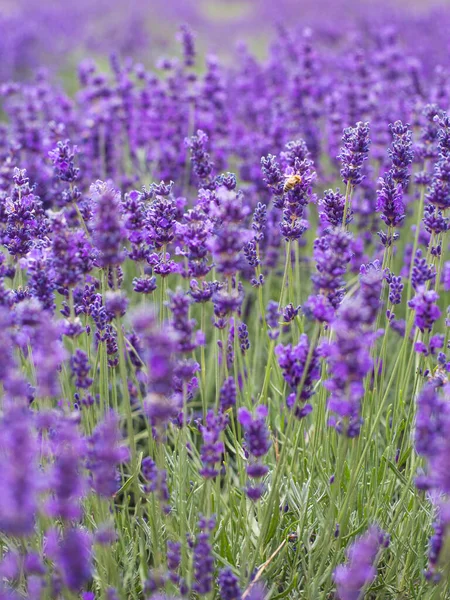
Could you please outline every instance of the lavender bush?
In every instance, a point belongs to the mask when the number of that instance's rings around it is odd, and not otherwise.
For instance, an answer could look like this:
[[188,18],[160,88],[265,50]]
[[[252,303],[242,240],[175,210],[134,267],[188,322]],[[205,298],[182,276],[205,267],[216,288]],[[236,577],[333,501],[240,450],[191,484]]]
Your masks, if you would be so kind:
[[[242,42],[229,62],[200,50],[209,37],[191,2],[182,5],[198,29],[183,24],[176,35],[179,50],[149,66],[116,52],[104,69],[87,57],[72,75],[71,94],[40,65],[31,76],[19,77],[32,67],[26,57],[5,56],[21,65],[11,82],[2,74],[0,142],[0,387],[0,599],[171,600],[204,598],[208,600],[450,598],[450,250],[450,71],[435,61],[444,51],[438,34],[433,41],[423,32],[437,9],[421,15],[399,13],[389,25],[378,23],[346,1],[345,26],[335,28],[309,7],[311,27],[278,27],[265,60],[256,58]],[[280,3],[280,17],[290,15],[289,3]],[[262,15],[269,16],[269,2],[261,2]],[[443,11],[441,24],[450,22],[450,13]]]

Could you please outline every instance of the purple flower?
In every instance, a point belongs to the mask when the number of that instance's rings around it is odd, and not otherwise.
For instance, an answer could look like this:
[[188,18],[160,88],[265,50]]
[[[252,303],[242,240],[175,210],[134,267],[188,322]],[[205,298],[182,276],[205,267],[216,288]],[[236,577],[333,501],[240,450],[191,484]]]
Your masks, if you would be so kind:
[[290,303],[284,307],[282,311],[282,318],[284,323],[286,324],[292,322],[297,316],[301,308],[301,306],[293,307],[295,306],[291,303]]
[[271,300],[268,304],[266,308],[266,314],[265,316],[267,324],[269,328],[268,334],[270,339],[274,340],[278,338],[280,333],[279,322],[281,316],[276,302]]
[[147,457],[142,460],[141,469],[142,475],[146,482],[143,488],[145,493],[150,493],[155,492],[159,499],[165,506],[169,499],[169,494],[167,484],[167,474],[165,470],[159,469],[151,457]]
[[212,590],[213,586],[214,558],[213,560],[212,549],[210,543],[210,535],[215,526],[215,518],[208,519],[201,517],[198,523],[198,527],[200,531],[196,538],[193,551],[194,575],[194,582],[191,589],[198,594],[207,594]]
[[432,264],[427,266],[426,259],[422,257],[422,251],[418,249],[414,258],[414,265],[412,271],[412,287],[417,291],[419,287],[423,286],[425,284],[429,281],[434,281],[436,274],[435,270]]
[[360,266],[360,288],[359,295],[366,309],[364,313],[365,324],[368,325],[375,323],[378,312],[381,305],[380,301],[383,275],[378,261],[373,261],[375,262]]
[[249,350],[250,346],[249,335],[247,326],[245,323],[241,323],[238,327],[238,335],[240,344],[240,348],[243,355],[245,355],[248,350]]
[[381,186],[377,194],[377,211],[381,213],[381,219],[391,228],[400,226],[405,217],[405,207],[403,201],[403,193],[401,185],[396,183],[391,172],[387,172],[380,178],[379,182]]
[[233,377],[231,376],[226,378],[222,385],[219,395],[219,404],[222,411],[223,412],[236,405],[237,391],[235,382]]
[[28,287],[31,295],[38,299],[46,310],[53,312],[54,308],[54,292],[56,285],[55,274],[50,253],[48,249],[41,249],[35,248],[29,252],[24,260],[26,265],[28,278]]
[[442,284],[445,291],[450,291],[450,261],[447,261],[444,265],[442,275]]
[[256,463],[249,464],[246,470],[247,474],[250,478],[259,479],[265,476],[269,472],[269,468],[265,465],[259,462],[254,462]]
[[220,439],[221,432],[225,429],[228,419],[224,414],[220,413],[216,416],[212,410],[209,410],[205,418],[205,425],[200,425],[199,428],[203,438],[203,444],[201,448],[201,453],[200,457],[203,465],[200,471],[201,475],[206,478],[215,478],[219,473],[216,465],[222,461],[222,456],[225,450],[224,444]]
[[177,351],[181,353],[188,353],[193,351],[203,340],[201,334],[194,335],[196,321],[189,318],[189,307],[192,302],[191,298],[181,290],[171,293],[170,291],[168,305],[169,309],[172,313],[172,325],[176,334],[177,344]]
[[86,237],[85,232],[78,230],[75,231],[69,228],[67,222],[58,215],[52,219],[52,237],[49,261],[54,277],[55,283],[58,288],[66,288],[73,287],[79,283],[83,278],[83,276],[91,270],[93,266],[93,255],[92,248]]
[[310,296],[304,304],[302,308],[303,312],[308,319],[316,320],[322,323],[330,323],[334,317],[335,311],[332,305],[326,296],[319,294]]
[[176,572],[180,565],[181,561],[181,543],[175,542],[169,540],[167,543],[167,564],[168,570],[172,572]]
[[425,229],[429,233],[439,234],[445,232],[449,229],[450,225],[450,219],[445,217],[444,216],[441,210],[436,209],[433,205],[429,204],[425,206],[424,211],[423,221]]
[[229,293],[226,289],[222,288],[214,292],[212,299],[214,307],[214,314],[219,320],[219,325],[225,325],[227,321],[223,321],[225,317],[229,316],[233,312],[239,312],[244,298],[243,290],[239,289],[232,289]]
[[402,282],[402,277],[393,275],[390,271],[385,274],[385,278],[389,285],[389,300],[393,305],[397,305],[401,303],[402,297],[402,293],[404,286]]
[[118,465],[126,461],[129,455],[128,450],[125,446],[120,445],[121,437],[119,426],[119,419],[115,414],[111,412],[106,417],[104,421],[98,424],[89,440],[89,446],[87,458],[87,463],[91,476],[91,486],[98,495],[105,497],[112,497],[118,489],[120,480],[117,470]]
[[42,238],[47,232],[47,225],[41,201],[34,193],[34,188],[30,186],[26,171],[14,168],[14,187],[12,188],[11,197],[7,198],[5,205],[6,219],[6,226],[2,235],[3,239],[3,243],[12,256],[24,256],[32,247],[35,241]]
[[80,528],[71,527],[63,532],[62,540],[58,538],[58,534],[54,530],[48,533],[46,540],[46,551],[49,556],[55,563],[61,574],[65,586],[72,592],[78,592],[82,587],[88,583],[92,575],[92,539],[90,534]]
[[222,600],[241,600],[242,594],[239,586],[239,582],[238,578],[228,566],[219,572],[218,582],[219,588],[220,596]]
[[[340,227],[343,221],[345,204],[345,198],[339,190],[333,191],[332,189],[325,191],[324,196],[320,203],[322,210],[320,213],[321,220],[325,226]],[[347,221],[346,225],[352,221],[353,217],[353,212],[351,208],[347,211]]]
[[341,301],[343,296],[345,280],[343,278],[352,255],[351,242],[351,236],[343,228],[335,228],[329,230],[326,234],[314,241],[314,246],[313,255],[316,262],[317,270],[317,274],[313,274],[311,278],[317,293],[325,295],[333,307],[337,308]]
[[334,572],[334,578],[340,600],[357,600],[362,597],[363,592],[368,585],[373,582],[377,574],[376,565],[379,551],[387,545],[387,538],[385,533],[376,526],[372,526],[368,531],[351,545],[347,551],[347,564],[338,566]]
[[25,557],[24,564],[24,569],[27,574],[45,575],[46,571],[46,567],[41,556],[37,553],[33,552],[28,552]]
[[280,169],[280,167],[274,155],[268,154],[267,157],[261,157],[261,168],[263,175],[264,182],[271,190],[274,195],[278,196],[283,193],[284,182],[284,178]]
[[372,360],[370,354],[370,347],[374,339],[374,335],[367,326],[372,323],[373,311],[371,307],[367,306],[360,295],[355,298],[344,301],[337,312],[332,324],[335,334],[335,340],[324,349],[327,359],[330,377],[324,384],[331,393],[328,403],[329,410],[335,413],[336,417],[330,419],[329,424],[335,427],[338,432],[343,433],[349,437],[356,437],[359,433],[362,422],[360,414],[360,402],[364,395],[364,379],[372,367]]
[[436,118],[433,119],[434,124],[438,123],[441,127],[438,131],[438,143],[439,157],[435,165],[430,187],[425,197],[427,201],[438,209],[444,210],[450,206],[450,168],[449,159],[448,136],[449,117],[445,113],[438,116],[441,112],[437,109],[436,114]]
[[157,286],[155,277],[144,277],[140,278],[133,278],[133,289],[136,293],[145,294],[149,294],[156,290]]
[[259,202],[254,210],[252,224],[252,228],[255,232],[255,238],[256,242],[261,241],[264,237],[264,233],[266,229],[267,225],[267,209],[266,205]]
[[196,176],[203,186],[207,187],[210,183],[211,177],[213,170],[213,164],[211,160],[210,155],[207,151],[208,136],[204,131],[198,130],[196,135],[185,139],[185,145],[190,151],[192,166],[193,170]]
[[342,165],[341,174],[344,183],[348,183],[353,187],[361,183],[364,177],[362,173],[363,162],[367,160],[370,145],[369,132],[369,123],[358,122],[355,127],[350,127],[345,129],[342,139],[342,145],[339,156]]
[[52,429],[51,448],[54,459],[49,478],[49,485],[52,495],[47,505],[48,514],[53,517],[58,517],[66,521],[79,519],[82,515],[81,500],[86,491],[86,482],[83,470],[86,451],[86,443],[79,431],[77,420],[63,417],[58,417]]
[[128,299],[124,292],[117,290],[119,291],[107,291],[105,295],[105,308],[108,313],[113,317],[119,317],[124,316],[128,305],[129,300]]
[[176,204],[172,197],[162,196],[156,196],[148,209],[146,217],[146,225],[148,232],[146,240],[151,246],[157,250],[163,249],[174,239],[177,209]]
[[408,304],[415,312],[415,325],[423,332],[426,330],[431,330],[435,322],[440,318],[441,312],[436,303],[439,297],[439,295],[433,290],[426,290],[423,286],[419,286],[416,291],[416,295]]
[[172,392],[174,364],[172,355],[176,347],[175,342],[175,338],[171,330],[161,331],[158,326],[156,320],[156,316],[151,311],[142,309],[134,317],[133,322],[135,330],[140,342],[142,358],[148,369],[148,390],[158,396],[170,396]]
[[186,67],[190,67],[194,66],[195,62],[195,57],[196,55],[194,41],[194,35],[188,26],[185,24],[181,26],[179,34],[179,39],[183,47],[184,63]]
[[303,219],[304,210],[311,198],[312,190],[312,185],[315,180],[316,175],[313,169],[313,163],[307,159],[300,162],[297,158],[294,167],[288,167],[286,174],[287,179],[284,189],[283,218],[280,224],[280,229],[283,236],[286,240],[298,240],[308,227],[308,222]]
[[80,170],[75,167],[74,158],[78,151],[77,146],[69,146],[69,140],[63,141],[59,141],[54,149],[48,152],[48,155],[54,165],[56,177],[62,181],[69,182],[73,182],[78,179]]
[[444,547],[445,540],[448,523],[444,522],[441,520],[437,520],[433,525],[434,532],[429,541],[428,556],[428,568],[425,574],[426,579],[430,580],[435,583],[439,582],[441,578],[441,575],[438,570],[439,568],[439,561],[443,547]]
[[194,302],[199,303],[204,303],[209,301],[217,290],[219,285],[218,282],[213,282],[201,281],[202,285],[200,286],[197,280],[193,279],[190,283],[190,290],[189,292]]
[[38,496],[42,482],[42,475],[39,471],[39,464],[38,443],[33,425],[33,413],[26,408],[12,405],[7,407],[0,421],[0,483],[3,491],[0,497],[0,530],[5,534],[17,537],[33,535],[38,507]]
[[417,411],[415,427],[415,445],[418,453],[429,458],[435,457],[444,447],[446,443],[447,428],[450,422],[450,411],[447,404],[439,394],[432,384],[426,384],[421,391],[417,400]]
[[188,272],[183,274],[192,277],[204,277],[210,270],[212,266],[209,260],[207,243],[213,229],[213,223],[206,213],[199,205],[184,213],[182,222],[175,225],[176,239],[182,247],[177,247],[176,253],[186,257],[188,265]]
[[122,262],[124,257],[123,250],[123,245],[126,234],[121,208],[120,194],[111,184],[98,181],[90,187],[91,198],[94,206],[93,233],[92,239],[95,247],[99,253],[97,260],[100,267],[107,267],[117,265]]
[[387,151],[392,162],[391,173],[395,183],[399,184],[405,191],[409,183],[410,169],[414,155],[412,148],[412,132],[409,128],[409,124],[404,124],[399,120],[394,123],[389,125],[389,129],[393,137],[392,147]]
[[252,232],[244,226],[249,211],[244,202],[243,193],[228,190],[223,186],[216,191],[217,203],[211,206],[211,215],[215,220],[214,236],[205,243],[211,252],[218,272],[228,276],[234,275],[239,268],[241,259],[240,253],[252,238]]
[[[289,404],[294,404],[298,394],[298,400],[305,402],[313,395],[313,391],[312,387],[315,380],[319,378],[320,374],[319,365],[319,356],[316,348],[311,349],[307,334],[302,334],[297,345],[294,346],[290,344],[285,346],[280,344],[276,346],[275,351],[284,378],[293,392],[294,402]],[[296,406],[296,412],[300,408]],[[301,390],[298,389],[301,384]]]
[[116,531],[113,523],[106,523],[99,525],[94,537],[94,541],[95,543],[103,546],[107,546],[111,545],[117,541],[118,535]]
[[239,408],[238,413],[238,418],[245,432],[245,439],[249,453],[258,458],[268,453],[271,445],[270,435],[265,422],[268,412],[266,406],[261,405],[256,408],[255,417],[244,407]]
[[76,349],[74,353],[70,359],[70,364],[73,375],[75,379],[75,383],[76,387],[84,389],[89,388],[93,382],[93,378],[89,377],[90,367],[87,354],[80,349]]
[[248,263],[251,267],[255,267],[260,264],[260,260],[258,257],[256,249],[256,244],[254,240],[250,240],[243,248],[243,252]]

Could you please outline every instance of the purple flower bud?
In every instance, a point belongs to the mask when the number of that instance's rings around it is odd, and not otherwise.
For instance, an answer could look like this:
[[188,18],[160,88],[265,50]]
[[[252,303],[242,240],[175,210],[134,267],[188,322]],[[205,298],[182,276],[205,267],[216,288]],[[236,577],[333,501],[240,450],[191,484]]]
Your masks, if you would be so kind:
[[344,130],[342,141],[342,145],[339,157],[342,163],[341,174],[344,183],[349,183],[353,186],[360,184],[364,177],[362,173],[363,162],[367,159],[370,145],[369,132],[369,123],[358,122],[355,127],[350,127]]
[[426,330],[431,330],[434,324],[441,317],[441,312],[436,303],[439,297],[439,295],[433,290],[427,290],[422,286],[418,286],[415,297],[409,302],[409,306],[415,310],[415,324],[422,332]]
[[89,377],[90,367],[87,354],[80,349],[76,349],[70,360],[71,369],[74,377],[75,377],[75,383],[76,387],[84,389],[89,388],[93,381],[92,377]]
[[218,581],[220,596],[222,600],[241,600],[242,596],[241,589],[240,591],[238,578],[229,567],[222,569],[219,573]]
[[200,429],[203,439],[203,444],[201,450],[201,459],[203,467],[200,471],[201,475],[206,478],[215,478],[219,473],[216,465],[222,461],[222,456],[225,450],[224,444],[220,439],[221,432],[225,429],[228,421],[227,417],[221,413],[216,416],[212,410],[209,410],[205,418],[205,425],[201,425]]
[[96,493],[105,497],[112,497],[119,488],[119,480],[117,471],[118,465],[128,460],[129,453],[127,447],[120,445],[121,439],[118,416],[111,412],[106,416],[105,420],[96,427],[89,441],[88,460],[88,465],[91,475],[91,484]]
[[267,414],[267,408],[264,406],[259,406],[256,411],[256,415],[254,418],[252,415],[246,408],[242,407],[238,409],[238,418],[245,432],[245,439],[250,453],[256,457],[260,457],[266,454],[269,450],[271,446],[271,442],[269,432],[265,423],[265,418]]
[[93,242],[97,250],[99,251],[98,262],[101,267],[106,267],[120,264],[123,260],[123,243],[126,236],[126,232],[121,211],[121,206],[120,193],[112,187],[111,183],[106,183],[98,181],[90,187],[91,196],[94,207]]
[[212,590],[213,584],[214,561],[212,553],[212,549],[210,543],[210,534],[215,526],[215,519],[208,520],[200,518],[198,525],[200,532],[196,538],[193,552],[194,574],[194,582],[192,586],[193,591],[200,595],[207,594]]
[[377,526],[372,526],[368,531],[351,545],[347,551],[347,555],[348,561],[346,565],[339,565],[334,572],[334,580],[336,584],[340,600],[355,600],[361,596],[365,587],[375,579],[376,575],[376,567],[377,557],[380,549],[384,547],[384,542],[385,534]]

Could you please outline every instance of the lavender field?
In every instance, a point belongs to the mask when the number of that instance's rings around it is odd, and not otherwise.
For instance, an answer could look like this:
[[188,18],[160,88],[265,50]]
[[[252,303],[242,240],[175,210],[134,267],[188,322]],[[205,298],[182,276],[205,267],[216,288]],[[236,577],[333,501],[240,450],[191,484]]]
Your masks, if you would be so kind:
[[265,0],[151,0],[63,3],[50,0],[2,0],[0,10],[0,600],[380,600],[450,600],[450,7],[447,3]]

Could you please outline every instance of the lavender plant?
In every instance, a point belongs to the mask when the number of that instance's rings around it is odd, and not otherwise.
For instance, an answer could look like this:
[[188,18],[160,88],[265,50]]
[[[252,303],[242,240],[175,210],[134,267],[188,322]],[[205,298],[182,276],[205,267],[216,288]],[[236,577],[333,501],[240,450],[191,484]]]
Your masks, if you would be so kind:
[[[344,27],[327,29],[311,15],[312,29],[279,27],[265,59],[257,58],[241,43],[232,62],[202,52],[208,37],[191,1],[182,5],[198,29],[183,24],[177,35],[178,51],[149,65],[113,54],[108,68],[84,59],[69,93],[43,69],[1,86],[2,122],[0,129],[0,475],[0,598],[119,600],[223,600],[409,598],[450,598],[450,487],[448,468],[450,429],[450,223],[450,72],[434,60],[443,50],[421,30],[425,51],[416,42],[417,22],[407,15],[397,17],[398,31],[374,21],[364,30],[350,1]],[[436,12],[421,16],[424,25]],[[281,1],[280,14],[291,14]]]

